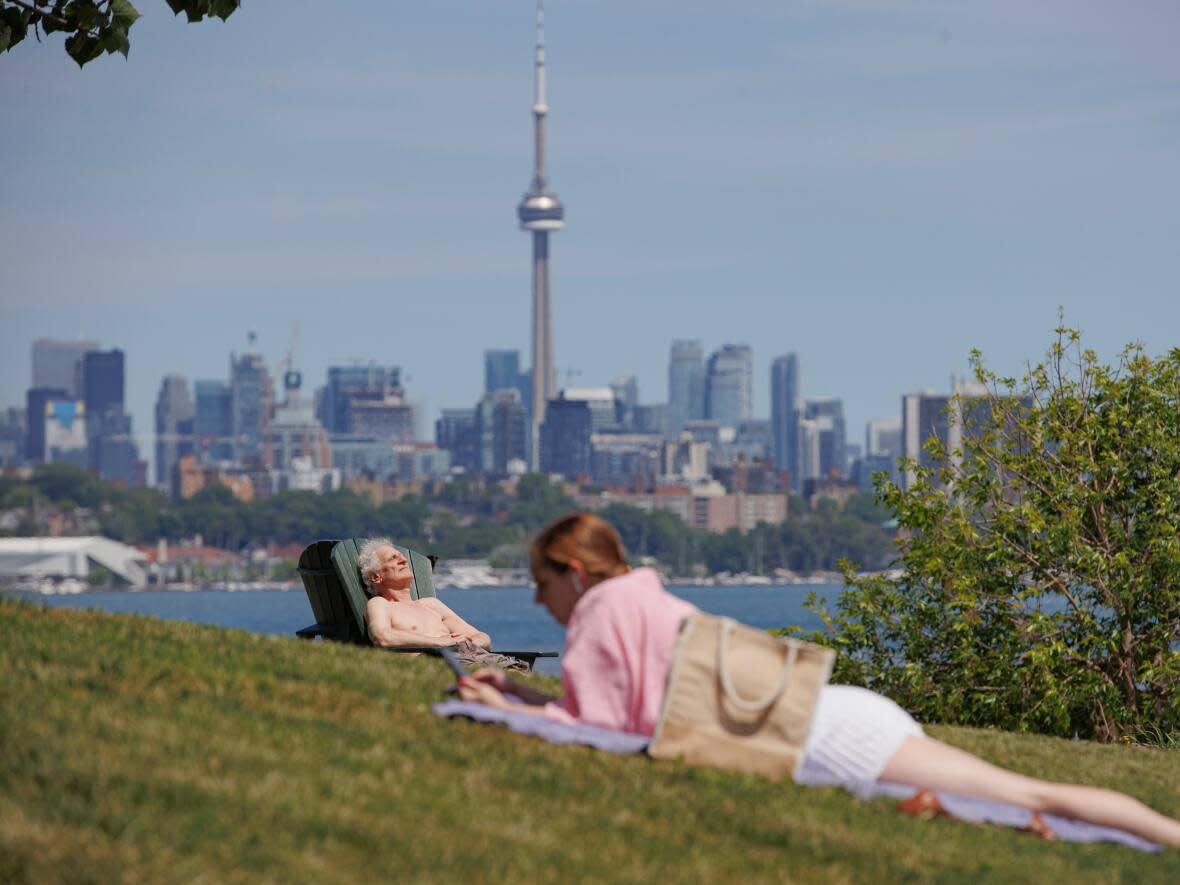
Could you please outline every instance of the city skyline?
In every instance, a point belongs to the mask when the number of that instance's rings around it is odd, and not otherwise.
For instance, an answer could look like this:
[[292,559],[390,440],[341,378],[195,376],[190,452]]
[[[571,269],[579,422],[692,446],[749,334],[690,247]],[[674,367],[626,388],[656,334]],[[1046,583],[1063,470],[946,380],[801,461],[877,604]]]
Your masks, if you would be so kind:
[[[1006,374],[1044,353],[1060,306],[1106,360],[1137,338],[1156,354],[1171,346],[1180,311],[1172,294],[1178,194],[1175,11],[1161,3],[1113,13],[1059,2],[1040,6],[898,3],[883,11],[856,3],[728,6],[550,2],[558,116],[553,163],[564,194],[578,206],[578,226],[563,238],[554,328],[559,370],[577,368],[583,385],[635,374],[644,403],[666,400],[667,347],[675,337],[750,344],[754,354],[754,414],[768,418],[770,361],[795,351],[806,368],[806,396],[840,396],[853,440],[866,421],[898,413],[902,393],[946,386],[974,346]],[[9,275],[0,300],[0,405],[21,405],[32,339],[85,336],[127,353],[127,402],[141,454],[150,452],[153,401],[162,377],[214,378],[254,326],[272,371],[283,361],[292,315],[307,318],[295,358],[311,382],[353,355],[402,366],[428,429],[441,410],[477,400],[484,349],[526,350],[528,268],[505,217],[528,147],[523,131],[532,2],[486,9],[473,2],[442,10],[387,10],[342,3],[336,28],[322,32],[297,10],[280,22],[247,5],[228,22],[186,28],[163,8],[144,8],[130,59],[102,58],[79,72],[56,45],[25,44],[0,60],[7,83],[3,167],[12,190],[0,212]],[[676,37],[654,49],[640,35],[658,30]],[[85,137],[84,163],[69,147]]]

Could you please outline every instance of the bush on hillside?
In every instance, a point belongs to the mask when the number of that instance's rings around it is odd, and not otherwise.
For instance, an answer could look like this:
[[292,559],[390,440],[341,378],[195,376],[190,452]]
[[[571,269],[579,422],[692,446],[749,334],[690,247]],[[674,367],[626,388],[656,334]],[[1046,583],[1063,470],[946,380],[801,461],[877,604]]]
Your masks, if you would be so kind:
[[832,613],[816,606],[830,630],[816,637],[842,651],[835,678],[880,690],[925,720],[1113,740],[1150,736],[1174,741],[1180,727],[1180,348],[1154,361],[1137,345],[1127,347],[1116,366],[1102,365],[1073,329],[1061,328],[1045,360],[1019,379],[997,377],[974,352],[971,363],[987,395],[954,399],[949,418],[962,429],[962,447],[951,451],[933,439],[926,444],[927,464],[902,462],[912,479],[905,490],[877,476],[878,497],[899,522],[897,575],[861,577],[846,569],[848,588]]

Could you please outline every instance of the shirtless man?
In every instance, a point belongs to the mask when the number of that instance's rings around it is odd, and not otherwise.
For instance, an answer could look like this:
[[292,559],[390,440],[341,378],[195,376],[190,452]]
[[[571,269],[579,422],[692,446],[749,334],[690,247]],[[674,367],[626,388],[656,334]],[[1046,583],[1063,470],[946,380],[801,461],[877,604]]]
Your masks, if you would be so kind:
[[367,541],[358,553],[358,566],[370,594],[366,609],[369,636],[375,645],[386,647],[443,647],[463,644],[467,642],[486,650],[491,648],[490,636],[467,623],[437,598],[412,599],[410,588],[414,577],[409,561],[387,538]]

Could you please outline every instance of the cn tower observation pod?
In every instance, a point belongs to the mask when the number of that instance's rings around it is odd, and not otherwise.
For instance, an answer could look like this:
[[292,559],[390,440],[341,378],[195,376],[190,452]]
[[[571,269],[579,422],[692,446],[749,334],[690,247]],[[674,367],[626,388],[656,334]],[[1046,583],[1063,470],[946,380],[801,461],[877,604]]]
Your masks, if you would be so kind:
[[564,210],[556,194],[530,192],[525,194],[517,210],[521,229],[531,231],[554,231],[561,230],[563,225]]

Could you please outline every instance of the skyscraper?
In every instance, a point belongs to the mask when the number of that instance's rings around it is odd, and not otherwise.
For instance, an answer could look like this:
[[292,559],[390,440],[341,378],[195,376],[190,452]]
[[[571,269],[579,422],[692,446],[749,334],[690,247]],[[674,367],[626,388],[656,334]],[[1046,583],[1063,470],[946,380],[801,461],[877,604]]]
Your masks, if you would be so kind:
[[498,390],[516,389],[520,376],[520,355],[518,350],[484,350],[484,373],[485,377],[484,394],[490,394]]
[[591,440],[594,420],[590,401],[584,398],[566,399],[564,390],[562,396],[549,402],[545,421],[541,428],[540,447],[541,469],[547,473],[556,473],[572,479],[582,475],[590,476],[592,466],[592,453]]
[[771,419],[775,464],[778,469],[789,471],[790,489],[799,491],[804,477],[801,460],[801,447],[799,437],[799,422],[802,418],[803,398],[798,354],[789,353],[775,359],[771,366]]
[[535,166],[532,182],[518,207],[518,215],[521,229],[531,232],[533,241],[532,288],[532,381],[530,415],[530,464],[534,469],[539,466],[540,426],[544,420],[547,403],[557,392],[553,342],[548,255],[549,233],[563,228],[564,209],[557,196],[549,191],[545,163],[545,121],[549,109],[546,101],[543,0],[538,0],[536,18],[535,84],[534,118]]
[[865,454],[871,456],[882,455],[894,458],[899,457],[902,453],[902,422],[899,416],[885,419],[871,420],[866,423]]
[[527,414],[516,389],[499,388],[486,394],[477,405],[475,411],[475,437],[478,450],[478,469],[488,476],[506,476],[509,472],[509,463],[515,460],[523,460],[526,453],[526,440],[528,431]]
[[322,390],[318,413],[319,420],[328,431],[336,434],[354,432],[349,425],[349,407],[355,397],[364,397],[383,401],[389,393],[401,394],[400,368],[395,366],[381,366],[371,362],[366,365],[344,366],[330,366],[327,371],[327,384]]
[[78,363],[77,383],[84,403],[89,452],[88,466],[99,473],[101,478],[130,485],[140,481],[137,471],[138,454],[132,435],[131,418],[125,413],[125,360],[123,350],[113,349],[109,351],[89,351],[82,356]]
[[58,387],[34,387],[26,392],[26,435],[25,458],[31,464],[47,462],[46,431],[47,416],[50,411],[47,407],[51,401],[65,401],[72,398],[66,389]]
[[702,420],[705,416],[704,371],[703,350],[700,342],[692,340],[675,340],[671,346],[669,368],[668,435],[677,438],[687,421]]
[[842,401],[837,398],[806,399],[804,411],[805,418],[813,424],[819,461],[813,465],[813,478],[831,479],[845,477],[846,471],[847,451],[846,427]]
[[156,441],[155,458],[156,486],[167,489],[171,488],[173,470],[180,457],[193,451],[193,422],[195,411],[187,380],[181,375],[166,375],[162,381],[155,408],[155,423]]
[[742,421],[752,418],[752,353],[749,345],[735,344],[725,344],[709,357],[706,378],[706,417],[724,426],[735,427]]
[[195,384],[195,412],[193,420],[193,436],[203,464],[232,460],[234,456],[233,438],[233,404],[231,388],[226,382],[218,380],[197,380]]
[[638,379],[633,375],[618,376],[610,382],[610,388],[614,395],[616,406],[616,419],[618,424],[625,428],[633,428],[634,424],[635,411],[639,404]]
[[439,448],[450,453],[452,465],[470,471],[478,471],[480,467],[479,448],[476,427],[475,409],[443,409],[435,424],[436,443]]
[[[987,389],[973,381],[951,379],[951,394],[939,394],[929,390],[923,392],[902,395],[902,454],[907,458],[915,459],[921,466],[935,468],[942,466],[925,450],[925,442],[935,436],[946,447],[952,464],[959,460],[955,453],[963,444],[964,431],[980,425],[986,427],[990,421],[990,405],[984,397]],[[916,479],[915,473],[907,469],[901,477],[903,488],[910,488]]]
[[98,350],[99,346],[97,341],[81,339],[72,340],[38,339],[32,344],[32,388],[54,388],[64,391],[66,396],[79,396],[82,392],[76,387],[78,363],[85,353]]
[[232,434],[234,450],[234,459],[240,462],[258,458],[260,454],[263,428],[269,417],[272,393],[270,378],[261,355],[257,353],[247,353],[240,356],[231,355],[231,369],[230,378]]
[[88,351],[80,358],[81,399],[85,402],[87,413],[91,422],[101,421],[108,414],[122,415],[124,410],[125,372],[124,352],[118,349],[107,351]]

